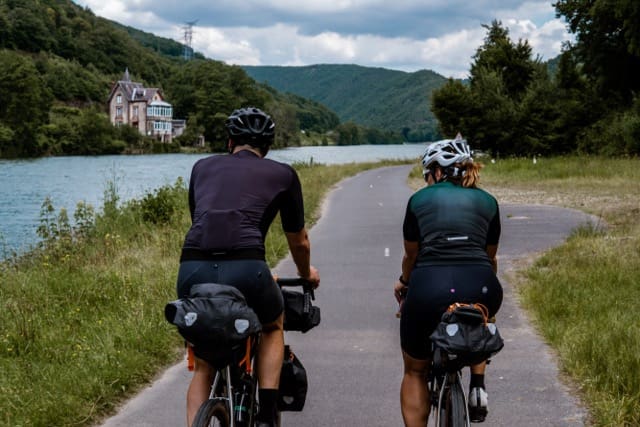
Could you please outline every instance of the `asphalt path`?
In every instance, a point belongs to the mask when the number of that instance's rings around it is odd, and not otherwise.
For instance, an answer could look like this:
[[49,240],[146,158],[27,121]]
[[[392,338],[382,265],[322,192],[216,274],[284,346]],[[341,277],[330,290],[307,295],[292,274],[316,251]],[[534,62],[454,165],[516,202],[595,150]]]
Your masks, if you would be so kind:
[[[309,386],[305,410],[299,413],[283,413],[283,426],[402,426],[399,402],[399,389],[402,373],[398,320],[395,316],[397,306],[391,289],[399,274],[402,255],[402,221],[406,204],[411,192],[406,183],[410,165],[371,170],[342,181],[325,202],[321,218],[310,232],[312,247],[312,263],[320,270],[321,284],[316,293],[316,304],[321,307],[322,321],[320,326],[305,334],[288,332],[285,339],[306,366]],[[517,298],[508,279],[521,262],[562,243],[571,230],[594,219],[579,211],[539,205],[505,205],[501,206],[503,231],[498,255],[499,275],[505,291],[504,303],[498,315],[498,325],[506,346],[493,360],[488,369],[486,382],[489,394],[489,414],[485,426],[580,426],[586,423],[586,411],[562,379],[553,353],[538,335],[517,303]],[[153,383],[124,405],[117,414],[103,423],[103,427],[140,426],[185,426],[185,396],[190,376],[185,363],[180,362],[166,371]],[[296,272],[290,259],[286,259],[274,270],[283,278]]]

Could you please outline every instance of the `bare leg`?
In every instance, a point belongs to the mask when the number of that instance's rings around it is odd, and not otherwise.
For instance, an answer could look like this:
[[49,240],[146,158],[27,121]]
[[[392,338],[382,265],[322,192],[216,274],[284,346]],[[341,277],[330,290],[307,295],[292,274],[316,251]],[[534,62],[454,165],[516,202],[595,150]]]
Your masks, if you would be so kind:
[[259,345],[256,365],[259,387],[265,389],[278,389],[280,376],[284,355],[283,314],[281,314],[276,321],[263,325],[263,328]]
[[404,368],[404,374],[401,386],[401,408],[404,422],[406,427],[426,427],[430,408],[429,403],[429,394],[427,386],[427,378],[430,362],[429,360],[421,360],[415,359],[403,352]]
[[478,363],[480,364],[470,366],[470,372],[473,374],[477,374],[484,375],[486,367],[486,360],[485,362]]
[[206,361],[195,357],[195,366],[193,376],[187,392],[187,427],[191,426],[197,412],[200,407],[209,397],[212,382],[215,371]]

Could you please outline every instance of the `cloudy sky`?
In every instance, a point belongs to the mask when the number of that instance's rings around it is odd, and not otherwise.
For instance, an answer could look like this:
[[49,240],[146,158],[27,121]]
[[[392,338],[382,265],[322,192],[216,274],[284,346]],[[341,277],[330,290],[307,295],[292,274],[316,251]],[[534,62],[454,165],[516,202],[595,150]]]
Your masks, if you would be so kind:
[[467,77],[473,54],[482,43],[487,31],[482,26],[498,18],[508,29],[513,40],[528,39],[534,53],[546,60],[554,57],[560,52],[562,42],[570,39],[565,22],[556,18],[552,0],[322,0],[74,0],[77,4],[89,7],[95,14],[144,31],[183,42],[186,24],[194,21],[192,47],[207,57],[238,65],[298,65],[347,63],[409,71],[431,69],[447,77]]

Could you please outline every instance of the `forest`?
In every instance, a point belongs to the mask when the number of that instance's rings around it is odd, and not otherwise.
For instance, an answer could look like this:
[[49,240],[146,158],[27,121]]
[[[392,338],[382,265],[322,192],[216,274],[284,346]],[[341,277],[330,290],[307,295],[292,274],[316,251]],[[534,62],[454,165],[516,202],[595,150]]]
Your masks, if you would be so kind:
[[[279,92],[252,79],[239,67],[208,59],[197,53],[191,61],[182,59],[182,45],[172,40],[160,38],[95,16],[91,11],[66,0],[0,0],[0,122],[0,157],[8,158],[56,155],[86,155],[178,151],[183,146],[191,146],[200,134],[204,135],[210,151],[222,151],[226,145],[223,123],[230,112],[241,106],[252,105],[269,111],[277,125],[276,145],[281,146],[299,145],[301,129],[324,133],[335,130],[339,123],[338,115],[319,103]],[[130,70],[132,80],[161,89],[174,108],[174,118],[187,118],[187,132],[172,144],[160,143],[127,126],[112,127],[106,112],[106,101],[113,84],[120,79],[126,69]]]
[[552,74],[533,52],[527,40],[511,41],[508,30],[497,20],[486,26],[486,38],[474,55],[468,84],[452,79],[432,94],[432,109],[439,122],[440,129],[444,135],[454,135],[460,131],[477,148],[498,156],[545,155],[572,153],[614,156],[637,156],[640,152],[640,78],[640,2],[633,0],[559,0],[554,4],[557,16],[565,19],[575,38],[574,42],[565,44]]
[[[242,66],[244,70],[257,81],[266,83],[283,92],[290,92],[321,103],[336,112],[343,123],[357,124],[380,129],[393,134],[405,141],[414,142],[438,140],[442,137],[438,130],[438,123],[430,108],[430,94],[445,84],[446,78],[430,70],[407,72],[374,67],[367,67],[351,64],[318,64],[306,66]],[[349,126],[342,130],[348,133]]]

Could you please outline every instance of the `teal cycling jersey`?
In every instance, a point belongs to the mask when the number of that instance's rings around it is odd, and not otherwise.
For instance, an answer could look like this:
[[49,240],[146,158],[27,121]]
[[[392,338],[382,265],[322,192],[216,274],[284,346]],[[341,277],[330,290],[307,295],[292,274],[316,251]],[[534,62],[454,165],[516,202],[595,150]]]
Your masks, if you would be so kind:
[[416,266],[437,265],[476,264],[490,263],[486,250],[487,245],[498,245],[501,229],[498,203],[492,195],[479,188],[466,188],[447,181],[428,186],[418,191],[409,199],[403,225],[403,234],[406,241],[419,242],[419,251]]

